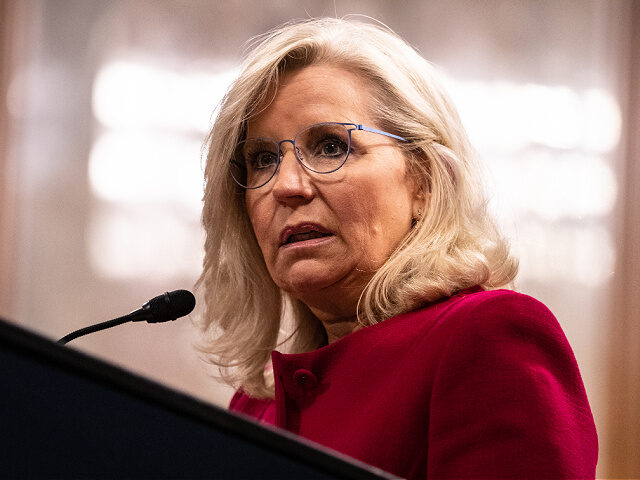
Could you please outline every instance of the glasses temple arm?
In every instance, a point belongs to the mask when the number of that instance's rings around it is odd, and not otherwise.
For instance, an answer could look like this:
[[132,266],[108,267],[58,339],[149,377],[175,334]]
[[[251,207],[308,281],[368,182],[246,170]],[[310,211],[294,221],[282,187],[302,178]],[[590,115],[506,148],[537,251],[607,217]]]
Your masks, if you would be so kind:
[[356,130],[361,130],[370,132],[380,134],[397,139],[403,141],[407,141],[405,138],[383,131],[370,127],[365,126],[360,124],[355,124]]

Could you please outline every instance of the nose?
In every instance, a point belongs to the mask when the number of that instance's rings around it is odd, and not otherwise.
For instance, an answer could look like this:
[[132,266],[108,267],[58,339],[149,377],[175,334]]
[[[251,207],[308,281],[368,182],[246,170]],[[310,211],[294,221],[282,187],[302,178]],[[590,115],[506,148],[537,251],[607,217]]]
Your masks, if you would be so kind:
[[290,205],[305,203],[311,200],[313,196],[313,189],[309,173],[300,163],[294,155],[294,148],[292,143],[291,148],[285,148],[284,142],[280,145],[282,157],[277,171],[273,181],[272,192],[276,200],[280,203]]

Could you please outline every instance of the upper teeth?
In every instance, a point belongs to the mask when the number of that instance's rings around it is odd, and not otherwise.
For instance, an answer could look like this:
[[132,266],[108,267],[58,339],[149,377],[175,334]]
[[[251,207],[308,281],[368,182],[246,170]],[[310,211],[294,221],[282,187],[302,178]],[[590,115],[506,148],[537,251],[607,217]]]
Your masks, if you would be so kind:
[[289,236],[286,243],[290,243],[312,239],[322,237],[327,235],[320,232],[314,231],[309,232],[305,232],[294,234]]

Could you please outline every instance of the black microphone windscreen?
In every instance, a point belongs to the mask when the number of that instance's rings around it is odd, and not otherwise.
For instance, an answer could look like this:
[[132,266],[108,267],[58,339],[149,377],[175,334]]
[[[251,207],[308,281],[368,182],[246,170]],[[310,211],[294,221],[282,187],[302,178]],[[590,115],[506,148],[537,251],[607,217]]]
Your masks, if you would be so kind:
[[188,314],[194,309],[196,302],[194,295],[190,292],[186,290],[175,290],[177,291],[167,292],[152,299],[143,306],[144,310],[151,314],[151,318],[146,321],[151,323],[163,322],[177,319]]

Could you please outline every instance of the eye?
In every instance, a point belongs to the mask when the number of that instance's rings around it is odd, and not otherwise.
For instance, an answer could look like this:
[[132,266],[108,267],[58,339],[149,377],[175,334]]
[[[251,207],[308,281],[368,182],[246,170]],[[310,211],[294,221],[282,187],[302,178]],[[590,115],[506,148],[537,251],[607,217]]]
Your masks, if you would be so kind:
[[313,151],[315,157],[340,157],[346,155],[348,150],[348,146],[345,142],[338,138],[334,137],[326,137],[321,140],[317,142]]
[[275,166],[277,163],[277,154],[273,152],[269,151],[260,151],[247,156],[247,166],[255,170],[269,168]]
[[258,170],[271,168],[277,165],[277,146],[271,142],[261,139],[251,139],[243,142],[240,154],[248,170]]

